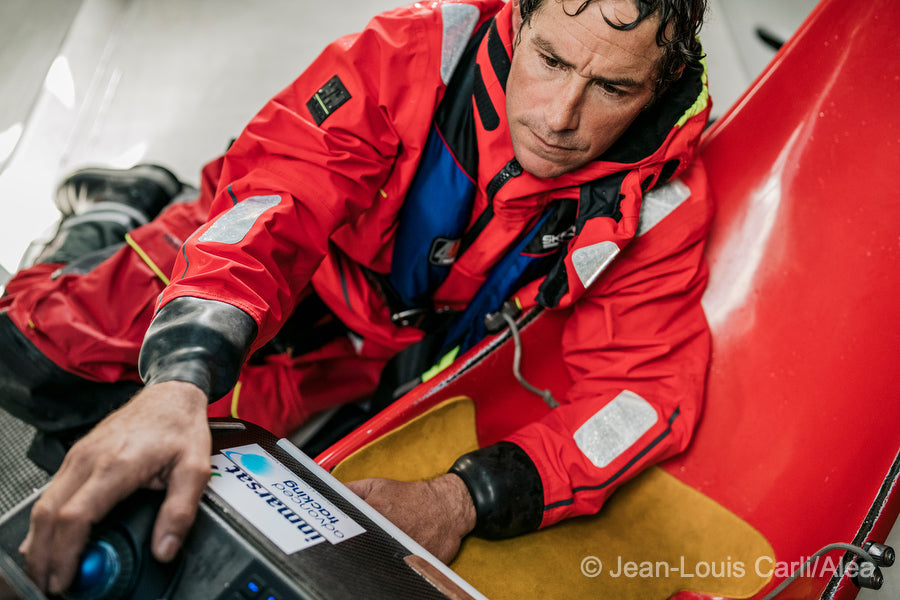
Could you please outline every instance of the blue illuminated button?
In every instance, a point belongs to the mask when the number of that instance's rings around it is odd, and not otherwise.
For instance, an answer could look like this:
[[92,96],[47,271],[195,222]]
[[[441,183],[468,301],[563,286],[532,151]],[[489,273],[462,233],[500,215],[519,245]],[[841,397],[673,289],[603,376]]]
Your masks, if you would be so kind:
[[269,584],[269,578],[266,574],[262,574],[255,568],[251,567],[243,572],[238,580],[242,582],[237,588],[242,597],[248,600],[267,600],[272,591]]
[[121,569],[120,560],[117,552],[109,543],[103,540],[99,540],[90,544],[81,555],[81,561],[74,581],[68,592],[76,595],[85,594],[100,597],[112,586]]
[[246,575],[245,583],[240,589],[241,595],[248,600],[262,600],[267,593],[266,589],[268,584],[264,578],[259,577],[257,573],[251,573]]

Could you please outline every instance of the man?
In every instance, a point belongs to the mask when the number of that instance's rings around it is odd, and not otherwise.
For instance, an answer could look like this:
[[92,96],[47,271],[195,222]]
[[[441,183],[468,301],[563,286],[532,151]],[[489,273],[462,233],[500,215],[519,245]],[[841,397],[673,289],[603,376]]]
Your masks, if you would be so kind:
[[[206,423],[208,401],[223,397],[248,371],[240,366],[280,331],[296,307],[316,296],[354,336],[329,356],[384,364],[389,356],[423,337],[426,324],[391,323],[393,308],[431,315],[476,306],[484,294],[572,310],[561,346],[574,383],[558,408],[499,443],[461,457],[447,475],[415,484],[368,479],[350,487],[444,561],[452,559],[466,534],[506,538],[576,515],[596,512],[614,488],[640,469],[684,449],[698,415],[708,354],[708,333],[698,301],[707,277],[701,253],[711,214],[701,164],[687,168],[710,110],[696,37],[705,5],[699,1],[650,3],[625,0],[512,0],[416,5],[377,17],[362,34],[341,39],[259,113],[208,176],[200,200],[213,201],[209,220],[184,242],[141,347],[140,369],[146,387],[74,446],[35,508],[23,551],[37,585],[56,593],[68,586],[90,527],[116,503],[141,485],[168,489],[152,537],[153,552],[163,561],[173,558],[192,521],[209,473],[210,436]],[[246,409],[270,428],[305,398],[278,397],[276,402],[255,401]],[[9,316],[36,347],[48,346],[41,323],[19,315],[8,302]],[[444,331],[447,347],[468,347],[479,318]],[[452,203],[455,223],[425,224],[423,210]],[[138,253],[144,233],[136,229],[128,246]],[[147,227],[170,220],[176,205]]]

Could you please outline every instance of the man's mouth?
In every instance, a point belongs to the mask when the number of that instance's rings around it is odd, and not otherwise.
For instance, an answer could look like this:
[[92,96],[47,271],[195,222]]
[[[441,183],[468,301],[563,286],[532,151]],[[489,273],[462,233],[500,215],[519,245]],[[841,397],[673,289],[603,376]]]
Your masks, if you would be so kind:
[[533,136],[538,143],[538,146],[546,151],[557,153],[567,153],[576,150],[576,148],[570,145],[556,143],[553,141],[549,141],[545,138],[531,130],[530,130]]

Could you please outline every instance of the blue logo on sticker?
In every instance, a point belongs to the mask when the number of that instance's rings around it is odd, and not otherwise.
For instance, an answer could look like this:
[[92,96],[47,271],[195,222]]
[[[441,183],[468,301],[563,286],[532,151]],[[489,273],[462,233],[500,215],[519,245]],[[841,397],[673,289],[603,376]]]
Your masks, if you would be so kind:
[[[243,453],[232,451],[227,451],[223,454],[232,461],[237,462],[248,471],[254,474],[266,476],[273,472],[273,467],[267,457],[261,455],[248,453]],[[237,461],[235,457],[238,457]]]

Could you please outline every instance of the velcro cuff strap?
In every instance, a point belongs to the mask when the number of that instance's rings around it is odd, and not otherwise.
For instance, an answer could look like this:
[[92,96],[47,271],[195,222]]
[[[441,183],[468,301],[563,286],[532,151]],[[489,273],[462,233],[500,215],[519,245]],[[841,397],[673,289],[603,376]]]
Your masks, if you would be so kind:
[[257,334],[257,324],[247,313],[227,303],[191,297],[182,297],[173,300],[163,307],[153,320],[144,338],[139,359],[139,371],[142,379],[147,385],[169,381],[182,381],[194,384],[201,388],[213,402],[226,394],[235,384],[250,347]]
[[501,442],[463,455],[457,460],[450,470],[464,481],[472,497],[477,513],[476,526],[472,533],[477,536],[488,539],[501,539],[521,535],[538,529],[543,518],[543,487],[538,470],[526,452],[512,442]]

